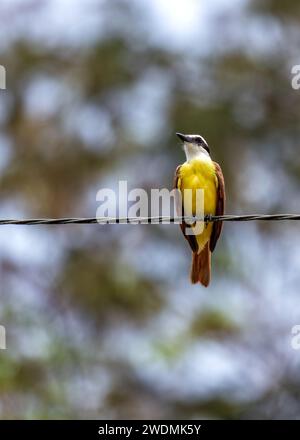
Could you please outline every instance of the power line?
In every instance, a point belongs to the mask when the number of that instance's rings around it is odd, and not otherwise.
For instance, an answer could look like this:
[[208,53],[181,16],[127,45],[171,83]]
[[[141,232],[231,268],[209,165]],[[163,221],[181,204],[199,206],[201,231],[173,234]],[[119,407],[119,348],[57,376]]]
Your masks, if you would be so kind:
[[273,214],[269,215],[251,214],[249,215],[231,215],[215,216],[207,215],[203,217],[170,217],[166,216],[152,217],[118,217],[114,218],[110,217],[104,217],[96,218],[98,217],[86,218],[48,218],[26,219],[0,219],[0,225],[52,225],[75,224],[156,224],[179,223],[183,220],[189,223],[197,221],[213,222],[220,221],[257,221],[255,220],[265,221],[300,220],[300,214]]

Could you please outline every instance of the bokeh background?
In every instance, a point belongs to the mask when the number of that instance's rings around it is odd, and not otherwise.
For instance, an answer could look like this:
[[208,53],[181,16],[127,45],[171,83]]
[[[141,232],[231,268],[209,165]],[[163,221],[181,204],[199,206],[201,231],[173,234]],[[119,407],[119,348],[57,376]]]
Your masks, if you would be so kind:
[[[7,69],[7,90],[0,92],[0,214],[1,218],[94,216],[97,208],[96,193],[102,187],[116,188],[119,180],[127,180],[130,188],[171,188],[175,167],[185,159],[175,131],[202,133],[211,146],[213,158],[222,165],[227,185],[228,214],[300,212],[300,92],[291,87],[291,66],[300,63],[300,6],[298,1],[260,0],[113,0],[2,0],[0,6],[0,63]],[[190,250],[176,225],[1,226],[0,231],[1,323],[7,330],[7,350],[0,350],[0,417],[4,419],[26,418],[112,418],[240,418],[300,418],[300,351],[291,349],[291,327],[300,323],[300,225],[296,222],[252,223],[227,223],[213,258],[213,279],[209,289],[189,285]]]

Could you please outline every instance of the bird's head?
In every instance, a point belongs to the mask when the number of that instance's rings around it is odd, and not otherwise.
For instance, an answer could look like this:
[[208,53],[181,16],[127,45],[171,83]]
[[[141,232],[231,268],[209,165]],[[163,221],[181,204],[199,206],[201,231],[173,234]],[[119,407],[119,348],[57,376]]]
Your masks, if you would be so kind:
[[180,139],[183,143],[183,145],[187,158],[187,159],[195,157],[199,155],[200,154],[202,154],[210,158],[210,152],[209,147],[207,143],[203,137],[197,134],[190,134],[186,135],[178,132],[176,134]]

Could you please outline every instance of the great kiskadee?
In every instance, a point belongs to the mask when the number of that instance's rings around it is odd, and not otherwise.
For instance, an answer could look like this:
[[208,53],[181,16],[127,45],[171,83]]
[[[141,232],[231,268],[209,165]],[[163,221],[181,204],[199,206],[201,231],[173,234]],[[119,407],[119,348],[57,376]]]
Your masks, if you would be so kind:
[[[180,133],[176,133],[179,138],[183,141],[184,150],[186,155],[186,162],[176,168],[174,187],[181,191],[182,197],[181,215],[186,216],[192,216],[203,215],[203,213],[196,213],[197,204],[193,194],[198,189],[202,189],[204,196],[204,215],[224,215],[225,203],[225,189],[224,180],[221,168],[217,163],[212,161],[209,148],[207,143],[203,137],[199,135],[185,135]],[[183,220],[180,225],[181,229],[193,252],[192,257],[191,282],[195,284],[199,282],[206,287],[209,285],[211,268],[211,254],[214,250],[222,228],[222,222],[218,221],[206,223],[201,233],[197,235],[188,235],[186,229],[189,225]],[[184,189],[192,189],[192,195],[191,202],[188,206],[184,201]]]

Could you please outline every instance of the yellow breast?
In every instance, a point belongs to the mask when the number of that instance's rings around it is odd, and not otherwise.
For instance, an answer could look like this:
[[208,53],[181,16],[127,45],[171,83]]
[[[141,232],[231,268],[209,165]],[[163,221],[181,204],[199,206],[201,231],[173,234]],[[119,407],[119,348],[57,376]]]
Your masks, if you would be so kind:
[[[204,190],[204,213],[205,215],[210,214],[214,215],[216,211],[217,193],[218,181],[216,176],[214,163],[209,159],[201,159],[195,158],[183,164],[180,168],[178,187],[182,192],[184,205],[185,215],[199,215],[204,214],[201,212],[197,212],[196,195],[196,189],[200,189]],[[199,248],[199,252],[201,251],[209,239],[212,231],[212,223],[209,223],[203,230],[202,234],[196,236]],[[184,199],[184,189],[192,189],[192,198]]]

